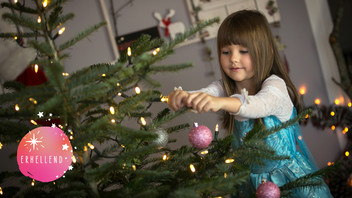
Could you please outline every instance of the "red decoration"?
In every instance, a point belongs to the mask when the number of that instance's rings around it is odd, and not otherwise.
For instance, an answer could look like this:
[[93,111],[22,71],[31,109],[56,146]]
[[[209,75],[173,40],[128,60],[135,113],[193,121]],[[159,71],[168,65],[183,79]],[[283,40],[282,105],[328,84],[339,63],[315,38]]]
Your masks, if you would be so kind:
[[169,17],[165,19],[162,19],[162,21],[165,26],[165,35],[166,37],[169,36],[169,28],[168,27],[171,23],[171,18]]
[[212,140],[212,134],[211,130],[207,127],[203,125],[198,125],[198,123],[194,123],[194,128],[192,128],[189,134],[189,140],[192,145],[197,148],[202,149],[208,147]]
[[43,71],[42,71],[39,66],[37,73],[34,70],[33,66],[28,66],[16,79],[16,81],[18,81],[22,83],[27,86],[34,86],[39,85],[43,83],[47,82],[47,79]]
[[262,184],[259,185],[256,191],[256,198],[280,198],[280,190],[278,186],[274,183],[273,182],[265,181],[265,179],[263,179]]

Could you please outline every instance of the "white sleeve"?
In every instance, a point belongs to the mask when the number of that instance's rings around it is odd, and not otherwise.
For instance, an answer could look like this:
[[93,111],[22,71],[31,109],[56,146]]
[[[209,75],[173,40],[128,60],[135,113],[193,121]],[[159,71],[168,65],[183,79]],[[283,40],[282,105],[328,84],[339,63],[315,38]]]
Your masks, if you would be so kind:
[[186,91],[189,93],[203,92],[216,97],[222,97],[226,96],[223,86],[223,84],[221,80],[219,80],[211,83],[211,84],[206,87],[199,90],[191,91]]
[[242,91],[242,94],[235,94],[229,97],[236,97],[240,99],[242,104],[238,113],[234,114],[235,115],[244,118],[253,119],[257,118],[261,118],[273,115],[277,117],[282,122],[289,120],[293,109],[293,104],[291,100],[284,80],[274,75],[272,75],[263,82],[262,89],[255,95],[246,96],[246,90]]

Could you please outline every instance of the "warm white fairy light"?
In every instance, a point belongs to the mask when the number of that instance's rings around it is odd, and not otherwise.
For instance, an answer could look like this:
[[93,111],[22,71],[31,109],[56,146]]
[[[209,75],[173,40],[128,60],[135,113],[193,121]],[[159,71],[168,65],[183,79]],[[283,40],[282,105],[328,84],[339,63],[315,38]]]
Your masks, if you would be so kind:
[[33,102],[33,104],[37,104],[37,101],[33,98],[29,98],[29,101]]
[[141,117],[140,120],[142,125],[145,126],[146,126],[147,123],[144,117]]
[[352,105],[352,103],[350,101],[348,104],[348,107],[351,107]]
[[227,159],[226,158],[225,163],[233,163],[234,161],[234,159]]
[[69,76],[69,73],[67,73],[63,72],[62,75],[63,76]]
[[346,134],[348,131],[348,127],[345,127],[343,131],[343,134]]
[[299,93],[302,95],[305,95],[306,91],[306,87],[304,86],[303,86],[299,89]]
[[87,146],[84,146],[83,150],[86,151],[88,150]]
[[116,123],[116,120],[115,119],[111,119],[111,123],[114,123],[112,124]]
[[62,27],[58,32],[59,35],[63,34],[65,30],[65,27]]
[[49,4],[49,1],[48,0],[44,0],[42,3],[42,4],[44,8],[48,6],[47,5]]
[[36,121],[32,120],[29,121],[34,125],[37,125]]
[[16,0],[12,1],[16,4],[18,1],[19,0]]
[[349,151],[346,151],[345,154],[346,157],[350,156],[349,155]]
[[120,146],[123,148],[125,148],[125,146],[123,145]]
[[74,139],[72,135],[70,135],[69,138],[71,140],[73,140]]
[[31,183],[31,186],[34,186],[35,184],[35,180],[33,179]]
[[74,155],[72,157],[72,162],[74,163],[78,162],[77,161]]
[[2,149],[3,144],[0,142],[0,149]]
[[120,83],[115,84],[119,87],[120,85]]
[[119,92],[117,95],[120,96],[123,94]]
[[90,148],[91,149],[93,150],[95,148],[94,145],[93,145],[90,143],[87,144]]
[[106,74],[103,74],[100,76],[105,77],[106,77]]
[[203,155],[208,154],[208,150],[205,150],[200,153],[203,154]]
[[332,125],[331,128],[333,130],[335,130],[336,129],[335,125]]
[[132,165],[132,168],[135,172],[136,170],[136,166],[134,165]]
[[129,46],[127,49],[127,55],[130,57],[132,53],[131,50],[131,48]]
[[157,54],[160,50],[160,48],[156,48],[153,52],[152,54],[154,55],[158,55]]
[[224,173],[224,178],[227,178],[227,173]]
[[162,96],[161,98],[161,102],[168,102],[168,96]]
[[318,105],[322,102],[321,101],[318,97],[316,100],[315,98],[315,104]]
[[164,160],[164,161],[168,159],[167,155],[165,154],[164,154],[162,159]]
[[136,94],[140,94],[141,93],[141,89],[137,86],[136,85],[135,90]]
[[193,164],[190,164],[189,166],[191,171],[194,173],[196,170]]
[[20,110],[20,108],[18,104],[15,105],[15,110],[18,111]]
[[334,101],[336,105],[339,105],[340,104],[340,100],[339,99],[335,99],[335,101]]
[[41,18],[42,17],[38,16],[37,23],[41,23]]
[[0,189],[0,195],[3,195],[3,192],[1,186]]
[[113,115],[114,113],[115,115],[115,110],[113,106],[110,106],[109,111],[111,112],[109,113]]
[[333,111],[332,110],[330,114],[332,117],[335,116],[335,112]]

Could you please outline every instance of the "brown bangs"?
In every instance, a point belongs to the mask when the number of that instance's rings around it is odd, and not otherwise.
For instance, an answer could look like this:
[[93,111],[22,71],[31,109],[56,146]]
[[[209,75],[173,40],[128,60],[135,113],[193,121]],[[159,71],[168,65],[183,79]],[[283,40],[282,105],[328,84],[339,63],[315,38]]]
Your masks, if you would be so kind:
[[220,49],[225,46],[234,44],[235,45],[240,45],[244,47],[247,47],[247,42],[249,39],[247,34],[246,33],[246,28],[240,26],[243,26],[243,22],[242,24],[237,20],[225,20],[219,28],[217,37],[218,49]]

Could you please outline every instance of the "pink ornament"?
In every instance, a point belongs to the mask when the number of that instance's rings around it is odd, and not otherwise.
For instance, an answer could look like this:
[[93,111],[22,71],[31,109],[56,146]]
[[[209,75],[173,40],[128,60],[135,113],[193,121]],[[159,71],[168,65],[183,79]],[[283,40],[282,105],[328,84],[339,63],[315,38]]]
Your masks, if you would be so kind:
[[256,191],[256,198],[280,198],[280,190],[278,186],[275,183],[271,182],[265,180],[267,179],[263,179],[262,184],[259,185]]
[[211,130],[207,127],[203,125],[198,125],[198,123],[194,123],[194,127],[191,130],[189,134],[189,140],[192,145],[197,148],[202,149],[208,147],[212,140],[212,134]]

